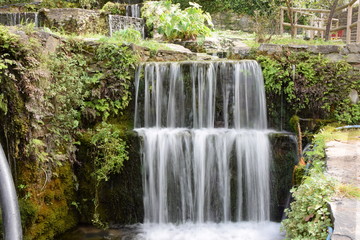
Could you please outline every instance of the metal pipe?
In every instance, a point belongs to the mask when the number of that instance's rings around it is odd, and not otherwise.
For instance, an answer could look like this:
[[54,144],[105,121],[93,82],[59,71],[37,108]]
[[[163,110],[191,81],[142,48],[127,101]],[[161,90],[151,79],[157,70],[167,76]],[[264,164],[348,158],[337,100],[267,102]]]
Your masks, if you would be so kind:
[[4,240],[22,240],[22,230],[20,216],[18,201],[13,180],[10,169],[3,149],[0,143],[0,204],[2,212],[2,216],[4,233]]

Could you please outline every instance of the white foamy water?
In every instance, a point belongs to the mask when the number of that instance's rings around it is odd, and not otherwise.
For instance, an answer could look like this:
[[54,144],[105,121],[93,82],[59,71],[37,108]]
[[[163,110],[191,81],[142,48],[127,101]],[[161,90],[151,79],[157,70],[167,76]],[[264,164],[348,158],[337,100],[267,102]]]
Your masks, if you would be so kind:
[[279,240],[284,239],[279,230],[281,224],[270,222],[238,222],[236,223],[206,223],[200,224],[188,223],[179,225],[169,224],[143,224],[142,229],[143,233],[139,234],[136,238],[138,240]]
[[135,130],[142,139],[141,153],[143,166],[144,210],[144,223],[136,239],[159,240],[274,240],[282,239],[278,224],[270,222],[270,170],[271,162],[270,145],[268,136],[264,87],[261,69],[255,61],[228,61],[224,62],[147,63],[140,66],[136,75]]

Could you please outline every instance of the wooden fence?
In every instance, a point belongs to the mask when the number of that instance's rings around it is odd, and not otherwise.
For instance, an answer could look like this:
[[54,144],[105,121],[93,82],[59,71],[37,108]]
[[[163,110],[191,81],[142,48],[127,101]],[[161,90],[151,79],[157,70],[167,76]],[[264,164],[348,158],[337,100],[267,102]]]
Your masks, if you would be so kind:
[[[303,29],[308,31],[311,39],[316,35],[319,37],[323,38],[325,33],[327,23],[330,10],[322,9],[289,8],[292,13],[293,19],[295,34],[297,34],[297,29]],[[338,33],[342,30],[346,30],[346,43],[351,43],[351,35],[352,29],[356,28],[356,36],[355,40],[357,43],[360,42],[360,5],[356,7],[358,7],[357,21],[353,22],[353,11],[354,5],[358,0],[352,0],[347,4],[343,6],[339,7],[335,9],[335,13],[341,12],[345,9],[347,9],[347,18],[346,25],[339,26],[339,19],[332,18],[331,21],[330,35],[332,32],[335,38],[339,37]],[[283,34],[285,25],[291,27],[291,23],[283,21],[285,18],[284,13],[289,10],[287,7],[281,7],[280,11],[280,34]],[[298,24],[299,17],[306,16],[310,19],[310,23],[308,25],[304,25]]]

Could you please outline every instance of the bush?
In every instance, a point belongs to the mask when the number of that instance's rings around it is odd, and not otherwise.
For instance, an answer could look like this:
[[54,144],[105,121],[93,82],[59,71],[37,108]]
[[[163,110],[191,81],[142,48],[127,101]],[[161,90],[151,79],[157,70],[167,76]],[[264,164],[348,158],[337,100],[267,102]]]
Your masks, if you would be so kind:
[[360,92],[360,72],[344,61],[333,62],[321,55],[311,55],[307,53],[286,53],[281,55],[267,56],[258,56],[257,59],[262,66],[268,103],[270,104],[270,109],[275,109],[274,105],[283,98],[285,103],[289,106],[288,111],[303,118],[324,119],[331,119],[346,124],[358,124],[360,121],[360,102],[356,103],[351,103],[349,96],[351,89]]
[[208,26],[212,27],[213,26],[210,15],[202,10],[200,5],[191,2],[191,7],[181,10],[179,4],[173,4],[168,0],[166,1],[151,1],[145,2],[142,11],[142,15],[146,20],[146,24],[150,29],[152,28],[156,31],[164,36],[168,40],[195,40],[199,36],[208,36],[211,31]]
[[326,239],[328,234],[327,227],[332,226],[330,215],[330,210],[328,206],[330,199],[334,192],[334,187],[331,179],[322,173],[323,162],[319,161],[314,163],[314,167],[310,171],[310,175],[305,177],[303,183],[297,188],[293,188],[291,191],[295,200],[295,201],[291,203],[290,208],[285,210],[285,213],[288,218],[282,221],[282,226],[286,233],[287,238],[292,239],[299,239],[297,240],[305,239],[309,240]]
[[126,5],[124,4],[109,2],[107,2],[102,8],[103,11],[116,15],[126,15]]
[[141,33],[138,31],[134,29],[130,28],[122,30],[118,31],[117,31],[113,34],[112,38],[116,39],[119,43],[120,42],[128,44],[133,43],[138,43],[142,40]]

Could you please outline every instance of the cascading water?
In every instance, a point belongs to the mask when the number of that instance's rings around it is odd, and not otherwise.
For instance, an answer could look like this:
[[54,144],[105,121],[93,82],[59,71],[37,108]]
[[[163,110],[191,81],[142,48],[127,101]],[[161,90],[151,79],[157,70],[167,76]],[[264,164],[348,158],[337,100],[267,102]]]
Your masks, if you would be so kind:
[[140,10],[140,5],[138,4],[130,4],[132,5],[127,5],[126,8],[126,16],[137,18],[140,18],[141,13]]
[[[268,230],[264,239],[278,239],[278,225],[264,222],[270,220],[270,151],[267,126],[264,88],[261,69],[255,61],[227,61],[222,62],[154,63],[146,63],[139,67],[136,76],[135,130],[142,138],[143,183],[144,187],[145,231],[145,239],[229,239],[224,235],[231,228],[235,231],[232,239],[259,239],[260,228]],[[199,231],[210,233],[205,235],[198,235]],[[262,223],[251,223],[243,221],[253,221]],[[221,237],[215,237],[220,232]],[[244,230],[241,234],[238,229]]]
[[2,24],[8,26],[13,26],[21,24],[27,24],[31,22],[33,22],[36,27],[38,27],[39,26],[38,13],[32,12],[24,12],[22,13],[0,13],[0,24]]

